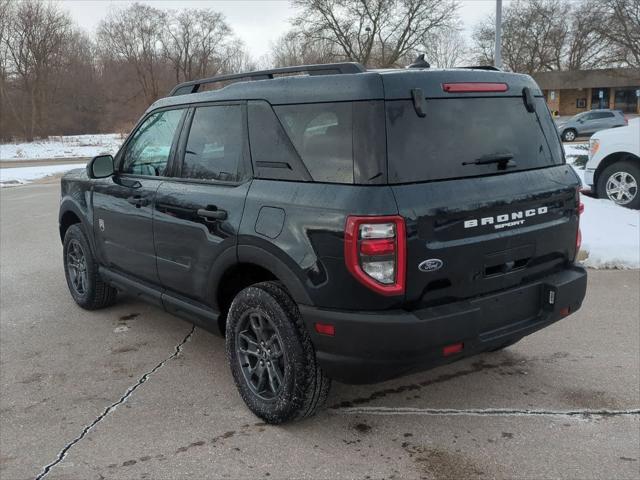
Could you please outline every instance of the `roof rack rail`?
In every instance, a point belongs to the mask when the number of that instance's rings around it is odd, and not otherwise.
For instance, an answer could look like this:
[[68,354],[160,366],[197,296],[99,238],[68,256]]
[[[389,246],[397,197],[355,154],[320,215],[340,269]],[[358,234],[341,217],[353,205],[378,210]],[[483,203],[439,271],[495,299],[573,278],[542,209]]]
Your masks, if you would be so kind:
[[238,79],[257,80],[273,79],[275,75],[294,73],[306,73],[312,75],[352,74],[365,72],[366,68],[358,62],[346,62],[339,63],[308,65],[286,67],[250,72],[217,76],[181,83],[175,86],[168,95],[173,96],[186,94],[197,93],[202,85],[206,84],[215,83]]
[[458,67],[464,69],[483,70],[502,71],[502,70],[494,66],[486,65],[488,66],[481,65],[477,66],[470,66]]

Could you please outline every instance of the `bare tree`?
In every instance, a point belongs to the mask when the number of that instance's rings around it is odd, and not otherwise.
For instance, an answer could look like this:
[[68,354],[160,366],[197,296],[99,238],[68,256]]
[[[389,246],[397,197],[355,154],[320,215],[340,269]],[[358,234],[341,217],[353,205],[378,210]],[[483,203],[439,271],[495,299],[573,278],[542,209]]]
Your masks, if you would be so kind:
[[282,36],[272,45],[269,59],[271,64],[276,67],[281,67],[299,65],[318,64],[335,62],[345,59],[344,55],[339,51],[333,43],[322,39],[314,41],[300,31],[292,30]]
[[155,101],[160,93],[160,82],[163,58],[161,48],[165,15],[162,11],[143,4],[135,3],[128,8],[114,11],[100,24],[98,32],[98,39],[105,56],[114,56],[131,64],[135,70],[137,80],[148,103]]
[[233,41],[231,30],[221,13],[205,9],[203,10],[183,10],[179,12],[170,12],[165,18],[164,34],[161,39],[165,58],[169,61],[175,73],[176,82],[184,81],[215,74],[222,69],[230,54],[237,54],[237,49],[232,45]]
[[597,11],[601,20],[598,30],[602,38],[606,39],[610,44],[616,60],[619,64],[640,68],[640,0],[600,0],[599,7]]
[[433,67],[444,68],[451,68],[459,66],[466,62],[469,54],[469,49],[462,33],[460,29],[456,27],[446,27],[428,33],[422,40],[421,50],[425,53],[425,57]]
[[588,0],[574,4],[568,20],[569,29],[566,40],[563,68],[570,70],[590,69],[604,67],[611,62],[611,43],[601,35],[600,28],[602,21],[600,10],[600,0]]
[[[552,70],[591,68],[605,65],[610,59],[609,44],[599,32],[599,24],[604,20],[599,12],[599,0],[585,0],[570,3],[559,0],[516,0],[505,8],[503,16],[502,54],[505,68],[514,71],[532,73],[537,71]],[[474,31],[474,38],[476,55],[481,63],[493,63],[493,41],[495,29],[495,21],[493,17],[489,17],[479,24]]]
[[455,0],[293,0],[293,4],[301,9],[301,13],[294,19],[295,30],[305,36],[308,43],[325,42],[335,48],[342,58],[359,62],[368,66],[385,67],[395,66],[411,52],[417,49],[421,40],[431,31],[448,25],[455,19],[457,4]]
[[40,135],[47,129],[43,122],[46,116],[50,91],[50,80],[53,74],[63,66],[63,49],[72,32],[72,23],[70,17],[55,6],[34,0],[26,0],[15,5],[15,9],[11,15],[6,34],[6,47],[8,55],[8,72],[19,80],[23,90],[27,94],[26,101],[28,108],[25,113],[18,115],[23,125],[24,136],[31,141],[36,135]]

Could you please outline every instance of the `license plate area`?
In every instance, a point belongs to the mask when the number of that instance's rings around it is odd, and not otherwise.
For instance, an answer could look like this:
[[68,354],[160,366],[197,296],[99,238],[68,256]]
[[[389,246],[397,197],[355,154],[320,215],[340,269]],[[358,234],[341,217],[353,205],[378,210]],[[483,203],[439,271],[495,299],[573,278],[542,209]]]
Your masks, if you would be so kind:
[[533,321],[539,316],[541,307],[541,300],[540,285],[534,285],[487,297],[477,301],[476,306],[480,307],[480,313],[478,329],[480,335],[485,335],[499,329],[504,329],[510,325],[514,325],[517,329],[521,327],[522,322]]

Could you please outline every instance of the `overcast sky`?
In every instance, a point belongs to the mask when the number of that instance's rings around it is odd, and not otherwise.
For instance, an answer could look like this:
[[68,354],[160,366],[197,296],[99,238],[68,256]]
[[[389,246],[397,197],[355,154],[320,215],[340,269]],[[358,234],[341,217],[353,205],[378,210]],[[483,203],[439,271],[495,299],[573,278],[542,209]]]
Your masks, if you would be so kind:
[[[161,9],[210,8],[223,13],[236,34],[243,40],[254,58],[258,58],[268,53],[271,43],[289,29],[289,19],[296,13],[287,0],[142,0],[141,3],[145,3]],[[89,33],[95,32],[97,25],[112,9],[123,8],[132,3],[132,0],[60,0],[61,6],[70,12],[73,18]],[[467,34],[471,32],[474,24],[484,17],[495,11],[495,0],[461,0],[460,14]],[[505,0],[505,6],[509,0]]]

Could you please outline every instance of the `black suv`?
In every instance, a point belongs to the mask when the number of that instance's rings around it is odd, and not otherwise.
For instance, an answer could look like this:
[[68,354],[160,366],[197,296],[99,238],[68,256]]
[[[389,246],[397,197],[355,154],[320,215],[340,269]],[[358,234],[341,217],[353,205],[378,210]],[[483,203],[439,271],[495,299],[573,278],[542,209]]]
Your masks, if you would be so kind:
[[182,84],[149,108],[115,157],[95,156],[85,170],[70,171],[63,179],[59,222],[67,283],[75,301],[86,310],[113,304],[118,290],[137,295],[226,338],[227,358],[242,398],[255,414],[273,424],[312,415],[327,397],[331,378],[348,383],[377,382],[507,346],[579,309],[586,292],[586,271],[574,263],[580,245],[578,177],[565,162],[561,143],[540,89],[529,76],[477,68],[442,70],[420,68],[368,71],[355,63],[295,67],[206,79]]

